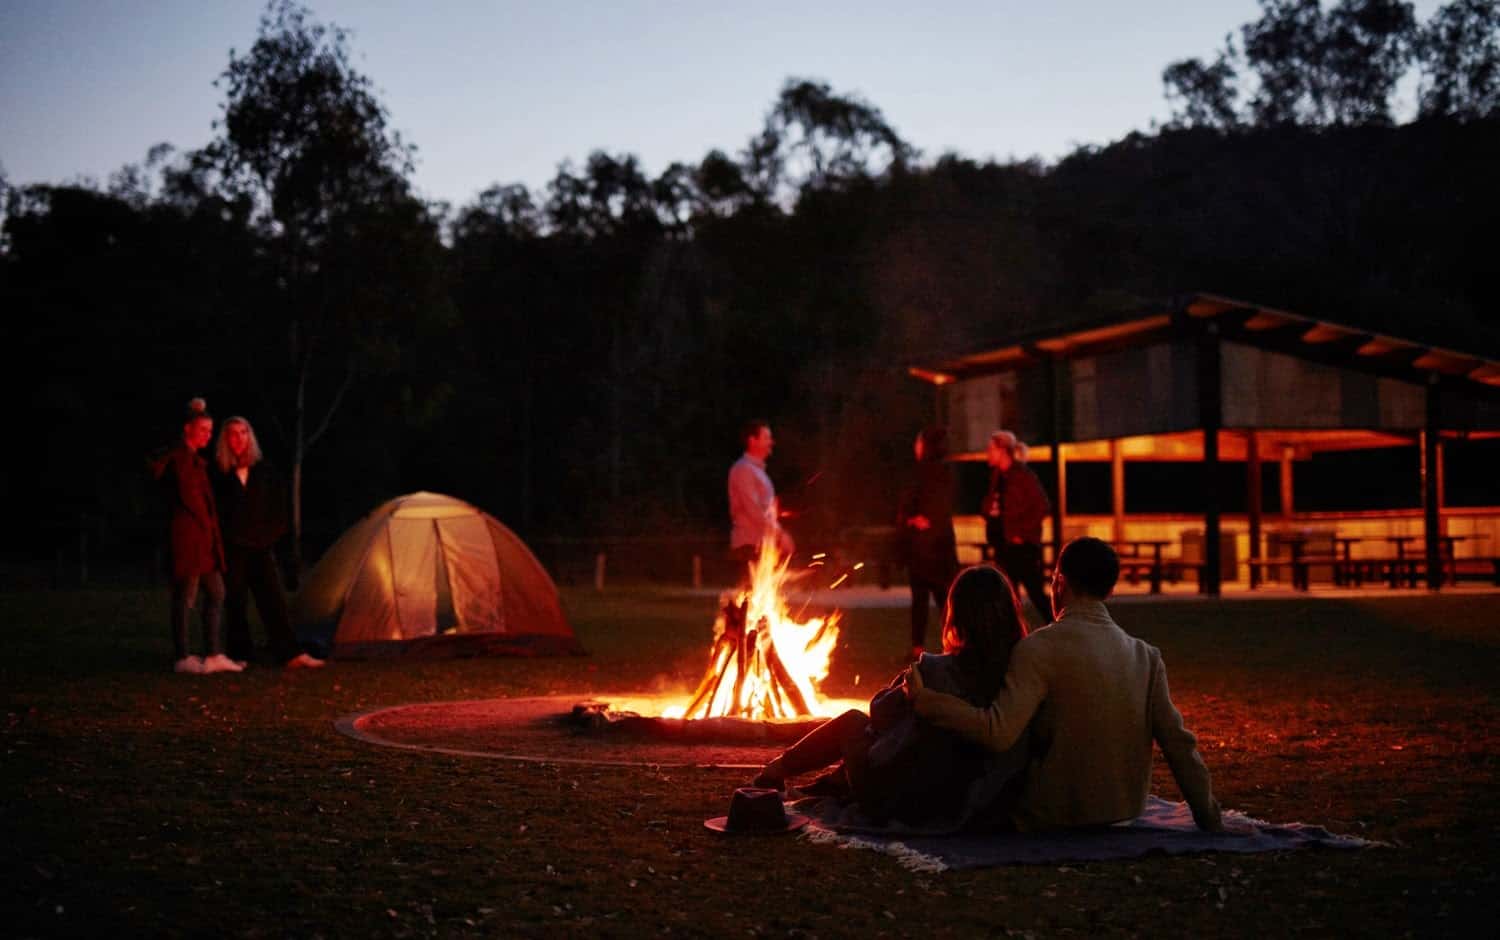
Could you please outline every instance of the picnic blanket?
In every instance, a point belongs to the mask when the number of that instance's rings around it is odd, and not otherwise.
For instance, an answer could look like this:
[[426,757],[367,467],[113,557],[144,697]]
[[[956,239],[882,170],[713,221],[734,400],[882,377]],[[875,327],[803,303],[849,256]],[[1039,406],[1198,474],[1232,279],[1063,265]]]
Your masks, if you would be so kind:
[[1199,831],[1186,803],[1170,802],[1151,795],[1141,816],[1127,823],[1083,829],[1027,833],[912,828],[898,823],[876,825],[851,804],[834,798],[804,798],[789,804],[788,809],[812,818],[801,837],[812,842],[876,851],[893,856],[905,867],[915,871],[936,872],[1008,865],[1135,858],[1154,853],[1173,855],[1210,852],[1258,853],[1321,846],[1346,849],[1372,847],[1383,843],[1332,833],[1321,827],[1299,823],[1273,824],[1233,811],[1224,811],[1225,834]]

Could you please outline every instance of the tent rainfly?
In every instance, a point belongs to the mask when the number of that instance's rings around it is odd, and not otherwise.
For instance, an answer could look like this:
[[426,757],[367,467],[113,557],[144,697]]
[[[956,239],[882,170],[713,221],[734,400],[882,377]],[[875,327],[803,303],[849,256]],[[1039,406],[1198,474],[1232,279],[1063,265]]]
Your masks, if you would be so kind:
[[316,564],[296,598],[293,613],[301,641],[325,654],[345,658],[418,652],[442,655],[510,654],[555,655],[583,652],[562,612],[557,588],[536,557],[512,531],[474,506],[446,495],[419,491],[387,501],[343,534]]

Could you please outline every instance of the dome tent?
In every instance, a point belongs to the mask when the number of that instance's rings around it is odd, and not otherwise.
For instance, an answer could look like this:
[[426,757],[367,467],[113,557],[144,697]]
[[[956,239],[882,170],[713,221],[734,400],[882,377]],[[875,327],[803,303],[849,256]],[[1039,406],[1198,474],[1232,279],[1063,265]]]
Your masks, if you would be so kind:
[[421,652],[454,655],[495,654],[552,655],[583,652],[562,612],[556,586],[534,555],[512,531],[474,506],[446,495],[419,492],[388,500],[344,533],[314,566],[293,604],[293,615],[301,641],[335,658]]

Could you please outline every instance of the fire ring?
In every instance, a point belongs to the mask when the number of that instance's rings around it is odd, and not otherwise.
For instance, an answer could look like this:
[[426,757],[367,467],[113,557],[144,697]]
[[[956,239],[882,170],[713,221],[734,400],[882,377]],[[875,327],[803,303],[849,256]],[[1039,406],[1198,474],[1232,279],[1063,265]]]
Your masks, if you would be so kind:
[[344,716],[336,721],[337,730],[354,739],[384,747],[457,756],[509,760],[518,762],[643,767],[756,768],[824,720],[820,718],[763,722],[732,718],[689,720],[651,717],[652,701],[637,694],[606,695],[584,693],[536,697],[405,704]]

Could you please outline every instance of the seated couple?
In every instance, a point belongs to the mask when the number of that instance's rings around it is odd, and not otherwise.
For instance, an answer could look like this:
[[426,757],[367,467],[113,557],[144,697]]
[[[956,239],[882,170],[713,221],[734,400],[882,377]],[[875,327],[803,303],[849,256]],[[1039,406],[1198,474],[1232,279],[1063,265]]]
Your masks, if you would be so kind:
[[754,785],[784,788],[786,779],[835,765],[802,790],[809,794],[845,796],[878,823],[894,819],[910,825],[989,825],[1023,831],[1116,823],[1139,816],[1150,790],[1153,741],[1159,745],[1200,829],[1223,830],[1207,768],[1171,699],[1160,651],[1115,625],[1104,604],[1118,579],[1119,561],[1109,544],[1086,536],[1066,544],[1052,580],[1056,621],[1027,635],[1011,585],[997,569],[986,565],[964,569],[952,585],[946,603],[942,656],[925,655],[872,699],[868,717],[855,709],[822,725],[764,767]]

